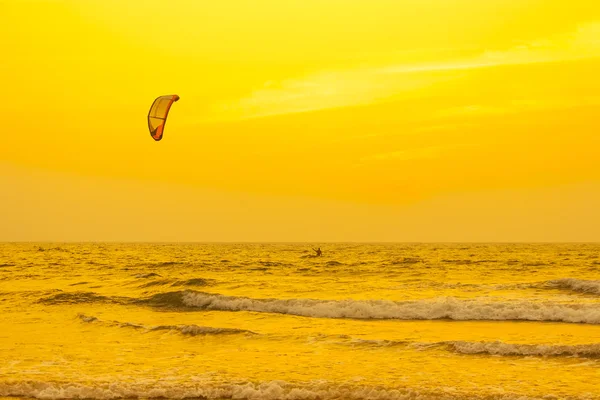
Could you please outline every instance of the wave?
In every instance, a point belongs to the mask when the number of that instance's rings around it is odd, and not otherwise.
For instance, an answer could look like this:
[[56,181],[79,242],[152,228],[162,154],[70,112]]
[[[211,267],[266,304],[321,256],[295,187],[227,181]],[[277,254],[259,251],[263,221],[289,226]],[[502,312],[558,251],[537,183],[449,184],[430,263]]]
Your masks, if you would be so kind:
[[185,291],[177,291],[173,292],[159,293],[145,299],[140,299],[134,300],[134,303],[155,307],[173,309],[188,309],[193,307],[185,305],[183,298]]
[[422,300],[402,301],[378,300],[329,300],[307,299],[258,299],[209,293],[191,290],[182,290],[156,294],[144,299],[100,295],[93,292],[60,292],[38,300],[39,303],[55,305],[93,303],[131,304],[185,311],[202,310],[262,312],[322,318],[377,319],[416,320],[437,320],[444,319],[461,321],[474,320],[505,321],[537,321],[600,324],[600,307],[593,303],[532,302],[525,300],[492,301],[486,298],[462,299],[451,297],[442,297]]
[[287,264],[281,262],[273,261],[258,261],[258,263],[264,266],[269,267],[287,266]]
[[503,290],[519,290],[528,289],[547,288],[547,282],[527,283],[515,283],[491,284],[472,283],[452,282],[444,283],[436,281],[429,281],[422,279],[418,279],[416,283],[406,281],[392,288],[396,289],[400,289],[404,290],[409,289],[425,289],[429,290],[434,289],[459,289],[471,292],[485,292]]
[[68,285],[70,286],[78,286],[88,284],[90,284],[90,282],[86,281],[80,281],[82,282],[78,282],[70,284]]
[[[0,396],[6,397],[10,396],[53,400],[58,399],[85,399],[96,400],[119,399],[196,399],[285,400],[416,400],[521,400],[548,399],[548,395],[539,394],[538,397],[530,397],[520,394],[507,392],[501,389],[486,391],[482,389],[472,392],[450,387],[441,387],[434,390],[376,386],[360,385],[353,383],[336,383],[324,380],[301,383],[294,383],[278,380],[255,383],[242,381],[227,383],[206,382],[193,384],[160,382],[160,381],[144,383],[130,382],[98,382],[94,384],[73,382],[15,381],[0,382]],[[589,396],[581,398],[589,400]],[[553,394],[550,398],[557,398]]]
[[257,333],[248,330],[231,328],[219,328],[203,326],[199,326],[194,324],[190,325],[170,325],[148,326],[128,322],[110,321],[103,321],[93,316],[89,316],[82,314],[77,315],[83,322],[90,323],[97,323],[108,326],[113,326],[123,328],[130,328],[142,330],[147,332],[160,331],[172,331],[191,336],[221,335],[242,334],[250,334],[254,335]]
[[[145,283],[139,286],[141,288],[145,288],[155,286],[164,286],[168,285],[173,286],[208,286],[213,284],[213,280],[209,279],[199,278],[193,278],[181,280],[172,279],[168,279],[164,279],[154,280]],[[159,274],[154,272],[148,273],[139,273],[133,276],[139,279],[162,278],[164,277]],[[162,262],[154,265],[161,266],[179,265],[184,263],[178,262]]]
[[489,284],[452,282],[444,283],[436,281],[427,281],[421,280],[416,284],[408,282],[403,283],[393,288],[400,289],[412,289],[416,288],[427,289],[461,289],[471,291],[523,290],[536,289],[554,289],[566,290],[579,293],[592,294],[596,294],[600,295],[600,280],[585,280],[573,278],[561,278],[563,279],[533,282],[507,283],[487,283]]
[[[437,298],[426,300],[404,301],[397,302],[386,300],[326,300],[304,299],[255,299],[191,291],[163,294],[170,305],[181,305],[210,310],[266,312],[312,317],[329,318],[420,320],[448,319],[453,320],[488,320],[501,321],[505,320],[544,321],[596,324],[600,324],[600,307],[594,304],[567,304],[547,302],[543,303],[535,303],[527,301],[490,301],[483,299],[462,300],[451,297]],[[161,302],[162,298],[153,300]]]
[[510,356],[564,357],[600,358],[600,343],[575,345],[535,344],[519,344],[505,343],[500,341],[488,342],[446,341],[426,343],[427,342],[416,342],[385,340],[375,340],[353,339],[348,343],[353,346],[364,347],[394,347],[399,346],[408,347],[425,350],[430,349],[442,349],[460,354],[471,355],[483,354],[486,355]]
[[462,354],[483,354],[509,356],[540,356],[545,357],[549,356],[558,357],[562,356],[566,357],[600,358],[600,344],[561,345],[523,344],[516,344],[504,343],[499,341],[493,342],[475,342],[454,341],[443,343],[452,351]]
[[51,251],[64,252],[71,253],[71,251],[67,249],[65,249],[59,246],[57,247],[46,248],[39,246],[38,245],[37,251],[42,252],[47,251]]
[[137,274],[133,277],[137,278],[141,278],[143,279],[155,277],[162,277],[162,276],[156,273],[139,273],[141,274]]
[[417,257],[404,257],[402,258],[393,260],[388,263],[388,265],[401,265],[406,264],[410,265],[419,263],[423,262],[423,260]]
[[163,279],[165,280],[158,280],[152,281],[139,285],[138,288],[142,288],[143,289],[158,286],[170,286],[173,282],[173,280]]
[[214,283],[213,282],[213,281],[209,279],[199,278],[191,278],[191,279],[175,281],[171,286],[209,286]]
[[168,279],[164,279],[156,280],[144,283],[138,286],[140,288],[147,288],[157,286],[166,286],[177,287],[186,286],[199,287],[210,286],[213,284],[213,280],[206,279],[200,278],[192,278],[184,280]]
[[151,268],[160,267],[165,267],[181,265],[186,265],[189,263],[178,261],[162,261],[158,262],[144,262],[138,263],[132,266],[141,267],[147,267]]
[[549,287],[568,290],[580,293],[593,294],[600,294],[600,280],[583,280],[572,278],[564,278],[562,279],[548,281],[547,284]]
[[71,304],[94,303],[104,303],[123,304],[131,299],[124,297],[110,297],[99,295],[93,292],[62,292],[38,300],[38,303],[52,305]]

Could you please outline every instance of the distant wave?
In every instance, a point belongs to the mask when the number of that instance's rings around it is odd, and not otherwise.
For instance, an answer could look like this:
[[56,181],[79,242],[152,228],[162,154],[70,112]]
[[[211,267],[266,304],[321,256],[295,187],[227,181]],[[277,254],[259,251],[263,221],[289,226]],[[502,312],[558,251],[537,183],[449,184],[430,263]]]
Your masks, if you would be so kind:
[[600,280],[585,280],[573,278],[561,278],[563,279],[533,282],[505,283],[489,283],[485,284],[477,283],[472,283],[450,282],[445,283],[434,281],[421,281],[415,284],[409,283],[400,283],[396,288],[400,289],[415,288],[424,288],[465,289],[471,291],[517,290],[540,289],[553,289],[566,290],[578,293],[595,294],[600,295]]
[[[156,294],[144,299],[139,299],[122,296],[106,296],[91,292],[76,291],[74,292],[64,292],[60,290],[55,290],[52,294],[42,298],[38,298],[37,303],[49,305],[68,305],[96,303],[117,304],[125,305],[129,304],[138,305],[146,305],[156,307],[173,308],[177,309],[186,308],[193,308],[184,304],[183,299],[183,291],[168,292]],[[31,293],[39,295],[41,293],[46,294],[46,292],[36,291]]]
[[71,253],[71,251],[67,249],[65,249],[59,246],[57,247],[46,248],[39,246],[38,245],[37,251],[42,252],[47,251],[51,251],[64,252]]
[[[449,319],[454,320],[499,320],[551,321],[577,323],[600,324],[600,306],[592,304],[565,304],[548,302],[536,303],[525,301],[510,301],[494,302],[482,299],[462,300],[450,297],[438,298],[427,300],[405,301],[396,302],[385,300],[326,300],[304,299],[256,299],[191,291],[186,291],[178,295],[170,294],[174,297],[182,296],[183,305],[211,310],[267,312],[311,317],[330,318],[423,320]],[[180,300],[170,297],[169,301],[175,302]]]
[[272,261],[258,261],[258,263],[264,266],[269,267],[287,266],[287,264],[282,262]]
[[135,278],[139,278],[143,279],[155,277],[160,277],[162,276],[156,273],[141,273],[135,275]]
[[219,328],[194,325],[170,325],[148,326],[128,322],[110,321],[103,321],[93,316],[89,316],[82,314],[77,315],[83,322],[90,323],[97,323],[109,326],[114,326],[122,328],[130,328],[137,329],[149,332],[156,331],[175,331],[185,335],[193,336],[242,334],[257,334],[249,330],[229,328]]
[[600,280],[584,280],[572,278],[565,278],[556,280],[548,281],[547,286],[560,289],[564,289],[580,293],[596,294],[600,295]]
[[176,281],[173,285],[174,286],[208,286],[212,284],[212,280],[200,278],[193,278],[189,279]]
[[[132,382],[99,382],[95,384],[85,384],[74,382],[12,381],[0,382],[0,396],[6,396],[45,399],[87,399],[96,400],[141,398],[156,399],[203,399],[278,400],[367,400],[476,400],[522,400],[545,399],[550,397],[541,393],[536,397],[528,397],[521,394],[507,392],[501,389],[490,391],[479,389],[470,392],[450,387],[441,387],[434,390],[414,389],[403,387],[389,388],[378,386],[371,386],[348,383],[336,383],[323,380],[304,383],[294,383],[279,380],[255,383],[241,381],[233,383],[200,382],[193,384],[160,382],[142,383]],[[557,398],[553,393],[550,398]],[[582,397],[588,400],[590,396]],[[568,397],[574,400],[578,398]]]
[[213,284],[212,280],[200,278],[192,278],[190,279],[181,280],[171,279],[163,279],[155,280],[148,282],[142,284],[137,287],[142,288],[147,288],[157,286],[170,286],[172,287],[183,286],[200,287],[209,286]]
[[173,280],[163,279],[159,280],[155,280],[144,283],[138,286],[138,288],[144,289],[153,287],[162,286],[170,286],[173,282]]
[[159,267],[166,267],[180,265],[187,265],[187,263],[186,262],[174,261],[161,261],[159,262],[143,262],[135,264],[134,266],[140,266],[152,268]]
[[78,282],[70,284],[68,285],[70,286],[78,286],[88,284],[90,284],[90,282],[84,281],[80,281],[82,282]]
[[388,265],[401,265],[405,264],[410,265],[419,263],[423,262],[423,260],[417,257],[405,257],[397,259],[388,262]]
[[427,342],[416,342],[385,340],[376,340],[352,339],[348,344],[360,347],[387,347],[402,346],[420,349],[443,349],[460,354],[472,355],[481,354],[507,356],[526,356],[559,357],[600,358],[600,343],[575,345],[537,344],[514,344],[497,341],[491,342],[447,341],[425,343]]
[[38,303],[52,305],[71,304],[94,303],[109,303],[122,304],[131,300],[126,297],[111,297],[99,295],[93,292],[83,292],[79,291],[77,292],[61,292],[38,300]]

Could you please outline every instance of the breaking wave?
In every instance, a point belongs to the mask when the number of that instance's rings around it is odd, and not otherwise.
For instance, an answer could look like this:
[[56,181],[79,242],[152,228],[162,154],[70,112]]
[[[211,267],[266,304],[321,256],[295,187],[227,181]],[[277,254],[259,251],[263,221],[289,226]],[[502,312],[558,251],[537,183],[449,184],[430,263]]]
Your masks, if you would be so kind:
[[[397,302],[386,300],[326,300],[304,299],[256,299],[190,291],[166,294],[164,299],[172,305],[176,303],[186,306],[209,310],[266,312],[310,317],[329,318],[420,320],[436,320],[440,319],[461,320],[501,320],[546,321],[596,324],[600,324],[600,307],[594,304],[566,304],[550,302],[538,303],[526,301],[490,301],[482,299],[462,300],[451,297],[436,298],[428,300],[404,301]],[[154,302],[160,303],[161,299],[155,298]]]
[[487,393],[483,390],[468,392],[449,387],[434,390],[370,386],[345,383],[340,384],[322,380],[305,383],[292,383],[279,380],[256,383],[242,381],[233,383],[215,383],[211,382],[190,384],[170,384],[166,382],[136,383],[124,382],[100,382],[92,384],[31,381],[9,381],[0,383],[0,396],[10,396],[53,400],[58,399],[86,399],[97,400],[120,399],[190,399],[291,400],[449,400],[509,400],[516,399],[523,400],[548,398],[547,396],[529,397],[500,390]]
[[475,342],[454,341],[444,343],[452,351],[462,354],[483,354],[509,356],[522,356],[565,357],[600,358],[600,344],[561,345],[523,344],[514,344],[499,342]]
[[580,293],[595,294],[600,294],[600,281],[596,280],[583,280],[572,278],[565,278],[546,282],[549,286],[555,288],[568,290]]
[[[474,320],[505,321],[539,321],[596,324],[600,324],[600,305],[593,303],[534,302],[525,300],[510,300],[494,301],[487,298],[459,299],[452,297],[440,297],[429,299],[405,301],[377,300],[339,300],[256,298],[232,296],[189,290],[184,290],[159,293],[146,298],[139,299],[115,296],[105,296],[92,292],[59,292],[37,300],[41,304],[56,305],[96,303],[129,304],[184,311],[212,310],[225,311],[243,311],[284,314],[308,317],[327,318],[418,320],[437,320],[444,319],[461,321]],[[579,288],[588,292],[595,290],[596,281],[559,280],[559,285]],[[203,279],[172,282],[169,286],[200,285],[208,284]]]
[[511,356],[565,357],[596,358],[600,358],[600,343],[573,345],[539,344],[519,344],[505,343],[500,341],[488,342],[446,341],[426,343],[427,342],[411,342],[405,341],[383,340],[352,339],[348,344],[359,347],[391,347],[400,346],[414,348],[422,350],[435,349],[442,349],[460,354],[473,355],[482,354],[486,355]]

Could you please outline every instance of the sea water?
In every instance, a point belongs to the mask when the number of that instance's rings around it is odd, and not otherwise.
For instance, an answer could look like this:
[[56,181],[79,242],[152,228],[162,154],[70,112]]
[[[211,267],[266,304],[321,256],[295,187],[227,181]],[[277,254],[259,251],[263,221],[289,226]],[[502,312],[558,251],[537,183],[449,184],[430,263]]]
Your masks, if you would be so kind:
[[319,244],[324,254],[316,258],[310,244],[122,244],[0,243],[0,396],[51,399],[180,398],[232,399],[600,399],[600,244]]

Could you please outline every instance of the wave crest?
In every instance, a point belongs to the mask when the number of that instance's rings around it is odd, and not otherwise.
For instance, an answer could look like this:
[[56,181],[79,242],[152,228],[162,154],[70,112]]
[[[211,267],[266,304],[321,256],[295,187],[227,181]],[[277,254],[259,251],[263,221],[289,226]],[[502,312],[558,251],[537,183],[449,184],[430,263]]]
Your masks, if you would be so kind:
[[498,321],[509,320],[567,322],[575,323],[600,324],[600,307],[594,304],[565,304],[548,302],[540,303],[525,301],[513,301],[493,302],[482,299],[462,300],[450,297],[421,300],[396,302],[387,300],[326,300],[304,299],[256,299],[190,291],[184,291],[178,300],[186,306],[210,310],[266,312],[312,317],[329,318],[421,320],[449,319],[454,320],[493,320]]
[[564,345],[521,344],[504,343],[499,341],[493,342],[476,342],[454,341],[445,343],[450,350],[462,354],[483,354],[509,356],[536,356],[571,357],[594,358],[600,358],[600,344]]
[[557,279],[559,280],[548,281],[547,284],[552,287],[560,289],[564,289],[580,293],[595,294],[600,294],[600,281],[596,280],[584,280],[572,278]]
[[365,339],[353,339],[344,343],[361,348],[399,347],[414,348],[421,350],[442,349],[459,354],[472,355],[482,354],[485,355],[510,356],[565,357],[600,358],[600,343],[589,344],[571,345],[529,344],[519,344],[505,343],[500,341],[486,342],[452,341],[428,342],[416,342],[389,340]]

